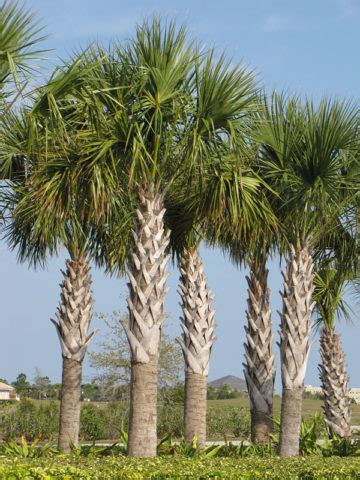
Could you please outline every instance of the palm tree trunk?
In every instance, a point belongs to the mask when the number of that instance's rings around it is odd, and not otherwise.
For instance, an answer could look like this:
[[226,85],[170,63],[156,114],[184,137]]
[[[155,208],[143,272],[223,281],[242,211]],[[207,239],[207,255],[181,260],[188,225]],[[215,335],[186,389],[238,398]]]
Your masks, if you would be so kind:
[[334,328],[329,329],[323,328],[320,341],[321,355],[322,362],[319,366],[320,376],[324,397],[324,411],[325,421],[328,427],[330,437],[336,434],[343,438],[351,438],[351,404],[348,395],[348,377],[346,369],[345,356],[341,345],[340,336],[336,333]]
[[167,248],[169,240],[169,232],[165,233],[163,219],[165,211],[162,195],[153,186],[139,192],[139,201],[137,211],[137,222],[133,234],[135,243],[128,270],[130,295],[128,300],[129,314],[129,325],[123,324],[131,350],[131,385],[128,456],[137,457],[151,457],[156,455],[157,439],[157,375],[160,335],[164,316],[163,308],[166,291],[165,283],[168,275],[166,271],[168,260]]
[[248,285],[248,303],[247,316],[248,324],[245,328],[247,341],[245,345],[245,357],[244,372],[247,384],[250,402],[251,420],[251,438],[253,442],[267,443],[273,431],[273,398],[275,374],[273,347],[273,337],[270,302],[270,292],[267,286],[268,271],[264,260],[258,259],[251,264],[250,275],[247,279]]
[[60,416],[60,427],[59,432],[58,447],[60,451],[69,452],[71,449],[72,445],[77,446],[79,437],[80,423],[81,395],[82,364],[79,362],[70,358],[63,357],[62,384],[61,393]]
[[284,278],[283,311],[281,315],[280,349],[282,372],[282,385],[283,389],[281,415],[280,440],[280,456],[286,457],[297,455],[299,451],[299,436],[301,421],[303,385],[310,347],[311,315],[314,305],[312,298],[313,289],[312,256],[307,243],[297,250],[292,247],[286,271],[282,273]]
[[67,267],[61,287],[61,299],[57,314],[57,321],[52,320],[56,327],[62,351],[63,363],[60,416],[58,447],[61,451],[69,452],[72,445],[78,446],[80,421],[82,366],[87,347],[95,333],[88,334],[92,313],[92,307],[93,303],[91,289],[91,280],[90,269],[87,263],[82,257],[76,260],[70,260],[66,262]]
[[180,321],[183,332],[182,338],[179,342],[182,348],[186,366],[185,377],[185,404],[184,409],[185,429],[185,440],[190,443],[197,437],[197,444],[199,449],[205,448],[206,443],[207,383],[210,357],[212,346],[215,340],[214,331],[215,327],[214,312],[212,305],[213,295],[208,287],[202,261],[196,249],[192,251],[184,250],[180,263],[180,277],[179,292],[181,296],[183,316]]

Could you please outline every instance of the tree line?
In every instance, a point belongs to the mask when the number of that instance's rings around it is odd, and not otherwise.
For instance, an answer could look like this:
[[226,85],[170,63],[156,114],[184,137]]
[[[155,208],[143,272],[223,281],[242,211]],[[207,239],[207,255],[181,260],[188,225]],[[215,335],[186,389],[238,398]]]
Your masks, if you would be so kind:
[[95,334],[90,327],[92,315],[91,262],[114,276],[127,274],[129,291],[128,301],[129,319],[121,319],[131,352],[130,371],[130,407],[128,456],[147,457],[156,456],[159,354],[166,293],[167,266],[171,258],[180,271],[179,290],[182,310],[180,343],[185,363],[184,433],[188,443],[197,435],[199,449],[205,447],[207,379],[216,326],[213,299],[199,252],[201,243],[220,248],[231,261],[249,267],[244,370],[249,393],[253,442],[267,442],[271,433],[275,370],[267,262],[270,257],[281,258],[283,281],[280,343],[282,398],[279,454],[283,456],[298,455],[304,378],[306,370],[314,322],[321,324],[321,379],[325,398],[324,411],[330,435],[351,436],[345,357],[334,323],[338,314],[344,313],[343,288],[356,279],[357,261],[359,121],[358,104],[347,100],[322,98],[319,102],[289,94],[263,91],[257,74],[242,63],[236,64],[212,49],[205,49],[186,32],[186,27],[154,17],[141,23],[130,40],[105,45],[94,43],[58,65],[47,82],[27,93],[25,101],[17,102],[16,92],[22,92],[42,37],[33,16],[14,3],[5,2],[1,9],[1,78],[0,166],[2,180],[3,238],[21,261],[38,266],[64,248],[68,253],[54,325],[60,341],[63,365],[60,416],[59,450],[67,451],[78,442],[82,367],[87,348]]

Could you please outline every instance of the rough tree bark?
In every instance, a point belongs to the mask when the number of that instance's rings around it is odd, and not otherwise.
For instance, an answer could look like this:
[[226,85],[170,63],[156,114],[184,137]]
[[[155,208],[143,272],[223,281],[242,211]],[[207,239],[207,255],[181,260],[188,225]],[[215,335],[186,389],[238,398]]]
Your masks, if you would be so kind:
[[314,305],[312,301],[313,285],[313,265],[311,253],[306,243],[297,250],[292,246],[286,271],[282,273],[284,278],[283,311],[281,315],[280,347],[282,380],[283,390],[281,412],[280,443],[280,456],[286,457],[297,455],[299,451],[299,437],[301,421],[301,414],[303,386],[310,348],[311,316]]
[[351,438],[351,403],[348,394],[348,377],[346,367],[345,356],[341,345],[340,336],[336,333],[334,328],[327,330],[325,327],[322,331],[320,342],[320,349],[322,362],[319,366],[320,376],[324,397],[324,416],[329,432],[330,437],[336,434],[343,438]]
[[156,455],[157,439],[157,375],[160,335],[164,316],[163,307],[167,289],[165,285],[168,274],[166,270],[169,256],[166,251],[169,241],[169,232],[165,233],[163,219],[165,211],[162,195],[152,186],[139,192],[139,198],[136,227],[133,233],[134,239],[134,249],[128,266],[129,284],[130,295],[128,300],[129,316],[129,325],[123,325],[127,335],[131,350],[131,384],[128,455],[134,457],[151,457]]
[[275,373],[273,347],[273,337],[270,301],[270,292],[267,286],[268,271],[264,260],[256,260],[251,263],[250,277],[247,277],[248,287],[248,308],[246,313],[248,324],[245,328],[246,334],[245,355],[244,372],[247,384],[250,402],[251,420],[251,438],[253,442],[267,443],[273,431],[273,400]]
[[215,327],[214,312],[212,307],[213,295],[207,286],[207,282],[202,261],[196,249],[184,251],[180,263],[180,276],[179,293],[181,297],[181,304],[183,315],[181,319],[181,325],[183,332],[182,339],[178,339],[183,351],[185,362],[185,403],[184,407],[185,433],[185,440],[191,443],[196,435],[198,448],[203,449],[206,444],[207,382],[210,358],[212,346],[215,340],[214,331]]
[[71,445],[78,446],[80,421],[82,365],[87,347],[95,333],[88,334],[92,313],[93,300],[92,300],[90,268],[83,258],[66,261],[67,267],[61,287],[61,298],[57,314],[57,321],[52,320],[56,328],[61,345],[63,361],[62,383],[60,413],[60,421],[58,447],[61,451],[67,452],[71,451]]

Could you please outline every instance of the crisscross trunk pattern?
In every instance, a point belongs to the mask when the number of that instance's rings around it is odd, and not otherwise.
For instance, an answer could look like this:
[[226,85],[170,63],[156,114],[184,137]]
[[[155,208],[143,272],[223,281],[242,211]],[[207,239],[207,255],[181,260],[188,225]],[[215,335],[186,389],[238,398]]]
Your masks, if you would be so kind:
[[337,435],[343,438],[351,438],[351,403],[348,394],[348,376],[346,368],[345,356],[342,347],[339,334],[337,334],[334,328],[327,330],[325,327],[322,331],[320,342],[320,349],[322,362],[319,366],[320,376],[324,397],[324,413],[325,421],[328,427],[330,436]]
[[69,452],[72,444],[78,446],[80,419],[82,366],[87,347],[95,333],[88,333],[92,315],[93,301],[92,297],[90,268],[83,258],[75,260],[67,260],[66,265],[66,271],[62,272],[64,277],[61,287],[61,298],[57,314],[57,320],[52,320],[56,328],[62,350],[63,364],[59,435],[58,446],[61,451]]
[[282,294],[283,302],[283,311],[280,315],[281,319],[280,344],[282,383],[283,388],[281,412],[280,445],[280,456],[293,456],[299,454],[299,437],[301,421],[303,388],[310,347],[311,316],[314,305],[312,301],[313,285],[313,265],[312,256],[309,248],[306,244],[297,250],[292,246],[286,271],[283,272],[284,284],[284,290]]
[[206,411],[207,383],[211,351],[215,338],[214,331],[215,327],[214,310],[212,306],[214,296],[208,286],[203,264],[197,249],[183,251],[180,263],[180,274],[179,293],[181,297],[181,304],[183,315],[181,319],[181,325],[183,332],[182,338],[178,339],[182,349],[186,366],[185,377],[185,406],[184,410],[185,428],[185,440],[190,443],[196,434],[199,449],[205,448],[206,442]]
[[151,457],[156,455],[157,437],[156,431],[157,427],[156,407],[157,403],[157,372],[160,336],[164,315],[164,302],[166,291],[167,266],[169,257],[166,250],[169,242],[169,232],[165,232],[163,220],[165,212],[162,195],[152,186],[139,192],[136,227],[133,233],[134,241],[134,248],[129,263],[128,270],[130,295],[128,300],[129,316],[129,325],[123,325],[127,335],[131,350],[132,365],[131,370],[131,382],[129,436],[128,455],[136,457]]
[[273,346],[273,335],[270,302],[270,292],[267,286],[268,271],[264,261],[258,260],[252,263],[249,277],[247,277],[248,287],[248,306],[246,314],[248,323],[245,329],[247,342],[244,344],[245,354],[244,372],[247,384],[250,402],[251,418],[251,436],[253,442],[267,443],[273,430],[272,416],[273,412],[273,400],[275,373]]

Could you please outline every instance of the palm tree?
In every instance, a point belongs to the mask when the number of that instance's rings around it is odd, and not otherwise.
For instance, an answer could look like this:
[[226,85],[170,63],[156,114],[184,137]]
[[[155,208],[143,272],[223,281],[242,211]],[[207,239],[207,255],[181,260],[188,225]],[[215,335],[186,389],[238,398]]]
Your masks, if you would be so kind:
[[[264,194],[264,185],[251,168],[247,160],[248,153],[244,147],[241,155],[231,152],[226,155],[224,151],[220,162],[213,162],[205,177],[205,184],[200,195],[196,193],[198,213],[202,219],[202,223],[196,225],[195,230],[197,234],[201,233],[210,245],[219,245],[237,262],[244,257],[243,253],[239,254],[239,250],[248,248],[249,243],[246,239],[255,234],[255,227],[259,222],[271,224],[274,219],[266,198]],[[197,346],[197,353],[203,353],[202,358],[208,362],[213,341],[213,332],[214,328],[212,312],[208,307],[209,301],[202,302],[199,298],[196,303],[205,312],[203,333],[198,327],[197,322],[193,320],[193,327],[199,335],[203,334],[203,351],[196,344],[192,345],[192,335],[187,334],[189,319],[184,330],[183,344],[191,345],[194,350]],[[196,393],[192,393],[190,381],[190,386],[186,384],[185,401],[185,431],[189,432],[188,442],[192,439],[191,434],[196,433],[199,439],[199,430],[203,433],[201,439],[205,438],[206,418],[206,409],[201,416],[202,409],[194,406],[194,416],[196,421],[190,423],[187,406],[187,397],[196,398]],[[187,259],[189,247],[183,249],[181,260],[181,279],[182,283],[192,284],[187,277],[193,274],[191,268],[185,277],[185,269],[183,265]],[[202,267],[195,247],[190,252],[193,262],[199,262],[199,277],[202,272]],[[191,201],[191,195],[186,194],[184,203]],[[193,374],[197,373],[191,363],[190,368]],[[203,298],[208,299],[211,295],[209,291]],[[187,305],[186,298],[182,300],[183,305]],[[187,318],[190,308],[184,313]],[[193,425],[198,425],[198,430],[194,429]],[[201,398],[207,397],[205,391]],[[185,350],[185,359],[188,350]],[[204,287],[206,282],[202,279]],[[202,431],[199,426],[203,425]]]
[[[232,220],[241,215],[245,196],[255,192],[249,192],[250,176],[245,172],[243,185],[240,173],[245,164],[239,155],[234,159],[235,146],[245,148],[240,139],[240,134],[244,137],[248,127],[249,117],[255,108],[254,95],[256,90],[249,71],[240,66],[230,67],[222,55],[217,61],[212,50],[202,61],[195,65],[195,88],[193,94],[195,98],[191,112],[191,119],[188,123],[184,156],[195,153],[194,144],[202,158],[199,171],[203,181],[197,181],[198,176],[193,174],[191,179],[184,174],[179,183],[174,185],[166,199],[167,212],[166,219],[172,233],[170,243],[173,250],[178,253],[180,274],[179,292],[183,314],[181,324],[183,332],[182,339],[179,339],[185,359],[185,403],[184,407],[185,431],[185,440],[191,443],[196,435],[199,448],[204,448],[206,443],[206,410],[207,382],[211,351],[214,340],[215,319],[212,305],[213,295],[207,284],[203,263],[199,254],[199,247],[202,239],[206,234],[206,224],[215,221],[220,225],[226,202],[232,209]],[[225,197],[231,187],[234,191],[231,196],[232,205]]]
[[65,247],[69,255],[61,286],[61,299],[54,323],[59,337],[63,362],[59,438],[58,445],[60,450],[69,451],[72,445],[78,445],[79,430],[82,366],[87,347],[95,332],[89,333],[93,302],[91,288],[90,262],[93,250],[97,250],[97,238],[92,231],[99,229],[97,236],[101,236],[101,226],[110,220],[110,211],[122,211],[118,193],[119,185],[110,181],[99,184],[99,178],[106,179],[107,167],[101,171],[101,165],[96,165],[96,169],[82,168],[89,139],[97,135],[88,112],[84,85],[88,85],[87,70],[94,67],[84,64],[82,55],[56,70],[47,85],[40,89],[31,110],[21,117],[22,121],[13,122],[6,151],[11,151],[16,139],[24,139],[16,146],[25,153],[28,166],[26,174],[22,181],[13,181],[8,192],[7,205],[11,214],[7,227],[7,236],[11,248],[17,248],[19,260],[36,264],[43,263],[47,256],[57,254],[61,247]]
[[183,352],[186,367],[185,372],[184,436],[187,442],[191,443],[196,436],[197,444],[199,449],[205,448],[206,442],[207,383],[211,351],[215,338],[214,332],[215,328],[215,312],[212,305],[213,295],[207,284],[207,280],[204,270],[204,266],[198,251],[198,245],[191,249],[186,249],[182,254],[179,267],[180,271],[180,277],[179,290],[183,315],[181,319],[181,325],[183,332],[182,339],[179,339]]
[[[154,456],[156,452],[156,425],[157,369],[158,349],[163,317],[163,306],[165,295],[166,267],[168,260],[169,233],[163,224],[166,211],[165,200],[175,181],[196,176],[202,183],[201,174],[209,161],[209,149],[224,142],[222,136],[229,136],[230,125],[226,123],[231,113],[238,124],[243,123],[242,118],[235,118],[238,105],[252,103],[253,77],[239,68],[230,69],[223,58],[214,68],[213,78],[222,86],[214,92],[202,82],[200,76],[212,67],[213,54],[203,56],[187,42],[184,28],[177,29],[173,23],[165,26],[155,18],[137,29],[136,38],[128,44],[126,48],[114,47],[103,58],[97,80],[106,94],[97,97],[104,107],[99,113],[104,113],[103,134],[91,151],[95,162],[98,153],[118,160],[117,169],[118,175],[128,179],[130,194],[136,198],[137,212],[133,236],[134,242],[128,265],[130,296],[128,301],[130,317],[129,326],[125,326],[132,354],[131,399],[128,454],[132,456]],[[233,112],[222,110],[219,102],[216,120],[211,116],[212,112],[207,110],[206,95],[229,97],[228,107],[233,103]],[[198,93],[200,86],[205,94],[201,99]],[[239,86],[237,90],[229,88],[233,83]]]
[[[270,298],[270,290],[268,286],[268,270],[266,266],[268,258],[276,246],[279,232],[276,216],[276,208],[278,201],[277,192],[268,185],[262,190],[272,212],[265,219],[255,223],[252,234],[247,243],[245,253],[232,250],[232,256],[237,257],[237,261],[244,259],[249,268],[249,274],[246,278],[248,285],[248,293],[246,317],[248,322],[245,328],[246,335],[244,373],[246,379],[250,402],[251,424],[251,438],[253,442],[266,444],[273,433],[273,401],[275,374],[275,361],[273,349],[273,341],[274,337],[272,325]],[[259,146],[255,141],[254,150],[255,159],[253,169],[261,177],[261,164],[259,164]],[[261,112],[262,102],[259,110]]]
[[248,306],[246,314],[248,323],[245,328],[247,341],[245,345],[245,358],[244,371],[247,384],[250,402],[251,422],[251,438],[253,442],[264,443],[268,442],[273,431],[273,401],[275,374],[275,364],[273,349],[273,336],[270,300],[270,291],[268,287],[268,270],[266,266],[267,256],[258,251],[251,260],[250,269],[250,274],[247,278],[248,286]]
[[[251,437],[253,442],[267,443],[273,430],[272,419],[272,413],[274,382],[275,377],[274,356],[272,348],[273,338],[269,288],[267,284],[268,272],[266,268],[267,259],[276,242],[278,228],[277,221],[272,204],[278,198],[273,189],[261,180],[261,170],[258,158],[258,144],[252,141],[245,143],[246,147],[242,149],[240,162],[242,173],[238,179],[240,183],[234,182],[228,192],[229,198],[235,199],[234,192],[239,192],[242,205],[235,209],[232,201],[227,216],[223,215],[222,226],[215,242],[219,243],[235,264],[250,267],[250,273],[247,277],[248,287],[248,307],[246,312],[247,322],[245,329],[246,335],[244,373],[246,379],[250,402],[251,422]],[[252,118],[252,127],[257,126],[258,119]],[[263,106],[258,104],[258,113]],[[254,132],[249,131],[249,140]]]
[[311,315],[313,307],[313,250],[323,233],[332,229],[335,222],[345,207],[344,199],[351,190],[353,182],[346,166],[348,158],[345,153],[356,148],[357,112],[349,103],[322,100],[317,108],[308,100],[304,106],[295,98],[287,99],[282,96],[274,95],[270,106],[265,109],[264,121],[261,127],[262,148],[261,153],[264,179],[274,185],[281,196],[278,212],[283,225],[287,244],[287,265],[284,273],[283,310],[281,314],[281,326],[280,343],[283,391],[281,415],[280,456],[290,456],[298,454],[304,376],[310,347]]
[[180,317],[182,332],[181,338],[177,338],[183,353],[185,364],[184,426],[184,438],[190,444],[196,439],[197,447],[202,450],[206,445],[207,383],[212,346],[216,338],[214,332],[216,326],[215,319],[215,312],[212,305],[214,296],[209,288],[202,260],[199,253],[202,236],[203,222],[199,221],[189,204],[189,198],[194,198],[194,192],[199,185],[195,182],[175,185],[166,197],[166,215],[165,220],[171,232],[170,245],[174,256],[177,260],[180,276],[178,292],[181,299],[182,317]]
[[314,279],[314,299],[316,303],[315,310],[317,315],[316,324],[322,326],[320,341],[321,362],[319,366],[320,378],[322,384],[324,399],[324,414],[330,437],[336,435],[345,438],[351,438],[351,401],[348,395],[348,377],[344,354],[339,335],[335,330],[335,317],[349,319],[349,308],[344,298],[348,284],[355,276],[355,269],[343,257],[318,261]]
[[[246,380],[250,403],[251,425],[251,438],[253,442],[262,443],[267,443],[273,431],[273,397],[275,373],[273,346],[273,337],[270,300],[270,292],[267,281],[268,275],[266,264],[269,253],[269,242],[275,243],[277,226],[277,221],[271,206],[270,197],[275,192],[267,191],[268,186],[261,184],[257,194],[258,202],[262,207],[262,214],[253,218],[251,231],[241,242],[238,238],[234,238],[227,233],[221,235],[218,242],[236,265],[249,267],[250,272],[246,278],[248,285],[248,294],[246,315],[247,321],[245,328],[246,340],[244,344],[245,352],[244,373]],[[254,164],[254,176],[257,168]],[[255,198],[254,191],[252,197]]]

